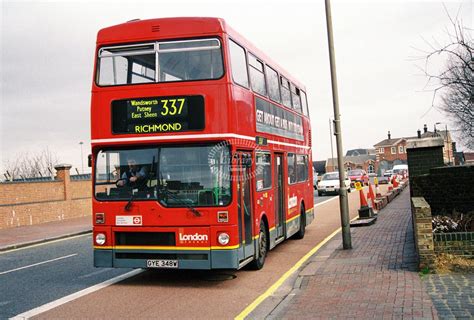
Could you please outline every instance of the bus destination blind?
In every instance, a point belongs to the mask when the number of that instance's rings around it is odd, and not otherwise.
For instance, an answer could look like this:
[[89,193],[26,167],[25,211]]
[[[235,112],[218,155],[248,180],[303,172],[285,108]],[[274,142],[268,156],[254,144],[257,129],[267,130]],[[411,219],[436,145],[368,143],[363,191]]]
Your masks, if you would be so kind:
[[112,102],[112,132],[115,134],[144,134],[174,132],[198,130],[204,129],[204,100],[202,96],[176,96],[172,97],[153,97],[118,100]]

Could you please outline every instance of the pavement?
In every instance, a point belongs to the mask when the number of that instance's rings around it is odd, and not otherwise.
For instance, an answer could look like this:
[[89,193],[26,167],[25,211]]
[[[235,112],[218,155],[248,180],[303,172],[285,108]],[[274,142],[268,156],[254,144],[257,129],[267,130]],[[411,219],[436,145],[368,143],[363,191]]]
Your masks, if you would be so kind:
[[[270,297],[261,303],[248,315],[247,319],[333,319],[337,318],[358,319],[470,319],[474,318],[473,295],[474,275],[429,275],[421,277],[417,270],[417,258],[414,246],[409,193],[407,189],[380,211],[376,223],[370,226],[351,229],[352,243],[353,249],[343,251],[340,233],[331,239],[319,250],[291,277]],[[7,250],[42,242],[91,232],[91,216],[36,225],[0,230],[0,251]]]
[[474,274],[430,274],[423,277],[424,284],[437,310],[439,318],[444,319],[474,319]]
[[340,233],[329,241],[309,259],[299,270],[296,276],[288,279],[273,295],[264,301],[248,315],[247,319],[352,319],[474,319],[473,301],[474,275],[436,275],[420,276],[417,270],[417,256],[414,244],[409,192],[408,187],[381,211],[375,224],[365,227],[351,228],[352,250],[343,250]]
[[87,216],[78,218],[62,220],[35,225],[26,226],[22,226],[15,228],[0,229],[0,252],[44,242],[78,235],[90,232],[92,231],[92,220],[91,216]]

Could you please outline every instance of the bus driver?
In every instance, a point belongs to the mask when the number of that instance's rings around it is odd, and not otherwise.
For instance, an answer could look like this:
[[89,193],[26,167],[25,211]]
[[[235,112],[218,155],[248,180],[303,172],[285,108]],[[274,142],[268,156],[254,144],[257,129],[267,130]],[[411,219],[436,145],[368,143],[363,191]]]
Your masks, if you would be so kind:
[[128,186],[133,187],[145,186],[147,179],[147,174],[146,170],[144,166],[139,167],[135,159],[129,158],[127,162],[129,169],[122,174],[121,179],[117,183],[118,187]]

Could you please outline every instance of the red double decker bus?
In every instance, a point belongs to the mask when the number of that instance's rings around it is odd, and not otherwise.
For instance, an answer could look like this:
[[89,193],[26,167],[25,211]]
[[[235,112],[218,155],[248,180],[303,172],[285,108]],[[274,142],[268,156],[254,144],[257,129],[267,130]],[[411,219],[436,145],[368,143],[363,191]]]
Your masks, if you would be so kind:
[[311,131],[305,87],[227,25],[224,20],[216,18],[166,18],[149,20],[136,20],[100,30],[98,34],[91,105],[91,121],[93,181],[93,221],[94,265],[98,267],[210,269],[238,269],[246,265],[256,269],[262,268],[268,251],[288,237],[303,238],[306,227],[314,218],[311,155]]

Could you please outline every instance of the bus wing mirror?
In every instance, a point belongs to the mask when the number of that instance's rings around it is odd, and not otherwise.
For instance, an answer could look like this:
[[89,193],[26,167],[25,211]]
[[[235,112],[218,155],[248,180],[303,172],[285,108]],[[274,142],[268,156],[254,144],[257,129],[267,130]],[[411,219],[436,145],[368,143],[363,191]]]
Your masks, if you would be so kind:
[[92,154],[89,154],[88,157],[88,167],[92,167]]

